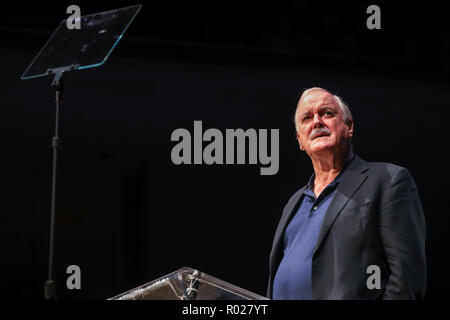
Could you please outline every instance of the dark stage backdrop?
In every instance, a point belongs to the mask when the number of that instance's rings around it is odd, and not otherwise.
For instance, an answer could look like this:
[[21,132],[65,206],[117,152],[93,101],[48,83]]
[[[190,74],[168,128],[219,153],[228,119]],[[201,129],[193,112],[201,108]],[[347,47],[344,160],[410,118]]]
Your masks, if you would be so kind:
[[[146,3],[105,66],[68,75],[62,107],[60,133],[62,143],[59,167],[55,247],[55,271],[59,299],[105,299],[171,272],[183,266],[189,266],[265,296],[268,274],[268,261],[273,235],[284,205],[291,195],[306,183],[312,172],[310,161],[298,148],[293,121],[296,104],[303,89],[313,86],[321,86],[342,96],[353,112],[356,130],[355,152],[365,160],[391,162],[408,168],[416,181],[425,211],[427,224],[428,299],[448,297],[449,209],[448,120],[450,116],[450,35],[443,8],[430,5],[423,9],[400,3],[395,7],[382,3],[382,30],[367,30],[365,9],[372,3],[321,5],[308,1],[293,1],[282,5],[233,5],[224,2],[206,5],[183,5]],[[47,274],[51,183],[51,140],[54,130],[54,96],[49,79],[19,80],[20,76],[61,19],[68,16],[65,11],[70,2],[44,3],[25,7],[12,4],[1,11],[1,136],[2,140],[1,181],[2,188],[0,236],[0,296],[41,299]],[[194,132],[194,121],[202,121],[204,129],[280,129],[279,171],[275,176],[260,175],[260,165],[174,165],[171,159],[171,133],[179,127]],[[81,266],[82,290],[66,290],[66,268],[70,265]],[[83,15],[130,5],[123,2],[90,4],[79,2]]]

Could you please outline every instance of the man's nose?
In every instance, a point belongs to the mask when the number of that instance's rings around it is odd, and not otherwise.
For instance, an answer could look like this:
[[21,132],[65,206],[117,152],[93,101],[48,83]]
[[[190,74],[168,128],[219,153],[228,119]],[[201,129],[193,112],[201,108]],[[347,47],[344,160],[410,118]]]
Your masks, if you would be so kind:
[[324,125],[321,118],[318,113],[315,113],[313,117],[313,128],[321,127],[324,126]]

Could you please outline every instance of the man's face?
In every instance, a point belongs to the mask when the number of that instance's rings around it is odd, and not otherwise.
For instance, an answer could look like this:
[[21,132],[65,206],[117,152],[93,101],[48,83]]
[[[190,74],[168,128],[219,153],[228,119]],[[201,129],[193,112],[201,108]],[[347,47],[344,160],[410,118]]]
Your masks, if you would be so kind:
[[297,135],[297,139],[300,145],[301,150],[306,151],[308,155],[331,149],[337,150],[348,147],[353,134],[353,123],[350,118],[344,123],[344,114],[337,101],[330,93],[324,90],[315,90],[310,92],[300,100],[298,107],[297,117],[296,121],[299,128]]

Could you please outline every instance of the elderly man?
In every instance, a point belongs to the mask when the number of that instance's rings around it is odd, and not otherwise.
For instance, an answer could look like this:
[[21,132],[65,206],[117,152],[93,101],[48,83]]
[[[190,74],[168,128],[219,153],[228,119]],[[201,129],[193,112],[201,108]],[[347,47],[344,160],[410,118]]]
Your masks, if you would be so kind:
[[426,231],[423,211],[416,186],[407,169],[388,163],[366,162],[353,153],[352,142],[354,127],[351,112],[339,97],[321,88],[310,88],[301,95],[295,114],[295,122],[300,149],[306,152],[311,159],[314,171],[307,185],[298,190],[286,204],[276,231],[270,256],[270,273],[267,297],[276,299],[423,299],[426,283],[425,235]]

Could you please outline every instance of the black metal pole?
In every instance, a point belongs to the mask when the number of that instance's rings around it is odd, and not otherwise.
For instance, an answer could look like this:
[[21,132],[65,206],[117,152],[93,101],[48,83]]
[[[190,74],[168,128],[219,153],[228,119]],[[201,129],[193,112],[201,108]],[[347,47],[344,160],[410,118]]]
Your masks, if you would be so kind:
[[56,105],[55,126],[55,135],[52,140],[53,158],[52,181],[51,209],[50,230],[49,253],[48,275],[48,279],[45,284],[44,291],[45,300],[57,300],[56,283],[53,279],[54,253],[54,239],[55,219],[56,197],[57,168],[58,153],[60,145],[59,130],[59,114],[60,104],[62,101],[62,95],[63,85],[61,75],[62,77],[62,71],[55,76],[52,86],[55,90]]

